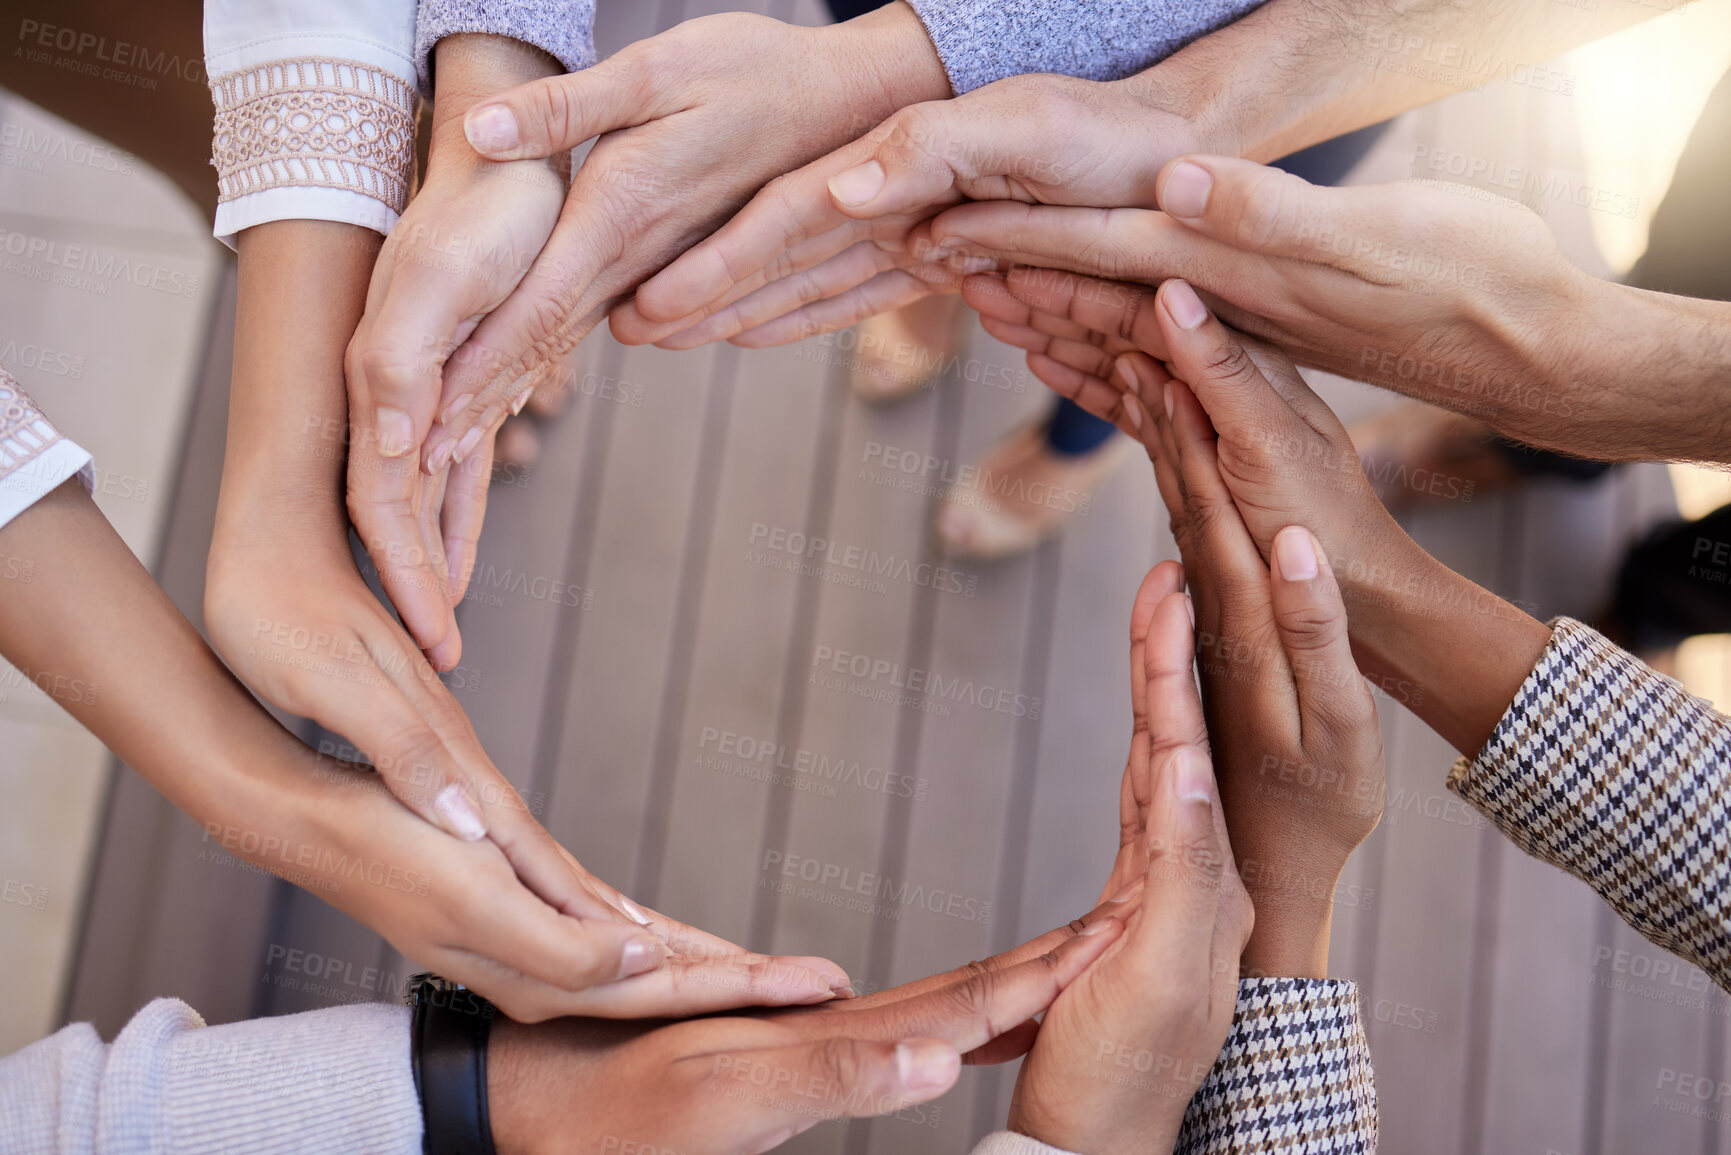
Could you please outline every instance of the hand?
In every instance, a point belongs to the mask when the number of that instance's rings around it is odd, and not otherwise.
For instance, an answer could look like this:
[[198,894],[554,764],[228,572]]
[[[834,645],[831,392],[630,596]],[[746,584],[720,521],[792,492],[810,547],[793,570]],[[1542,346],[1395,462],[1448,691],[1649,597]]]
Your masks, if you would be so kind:
[[1584,453],[1604,437],[1583,427],[1589,404],[1560,370],[1573,349],[1597,347],[1613,317],[1602,284],[1567,262],[1541,218],[1512,202],[1469,195],[1465,189],[1409,183],[1343,188],[1319,188],[1282,171],[1225,156],[1185,156],[1166,165],[1158,184],[1161,213],[1125,209],[1105,214],[1016,205],[962,205],[932,222],[933,241],[976,259],[986,257],[1153,285],[1173,276],[1188,279],[1228,324],[1280,346],[1298,363],[1382,386],[1482,418],[1499,431],[1531,444]]
[[576,172],[557,226],[510,299],[487,316],[444,368],[443,395],[418,410],[441,415],[425,442],[425,461],[430,467],[490,414],[545,376],[553,362],[593,327],[619,297],[721,223],[767,180],[841,145],[906,103],[948,96],[949,83],[922,24],[908,5],[898,2],[841,25],[807,29],[748,13],[731,13],[695,19],[628,47],[587,71],[526,84],[467,110],[466,131],[478,154],[503,162],[547,156],[601,136]]
[[1235,869],[1206,748],[1202,707],[1192,673],[1194,646],[1188,599],[1176,589],[1183,572],[1166,562],[1145,577],[1132,613],[1132,697],[1139,705],[1125,792],[1137,781],[1139,874],[1133,883],[1140,895],[1123,936],[1056,999],[1019,1074],[1008,1126],[1053,1146],[1092,1155],[1174,1149],[1190,1101],[1219,1056],[1234,1019],[1240,956],[1253,927],[1252,903]]
[[[680,955],[744,955],[736,948],[640,911],[587,872],[549,836],[483,750],[465,715],[414,644],[363,582],[350,551],[341,494],[345,434],[342,347],[357,319],[377,240],[362,230],[324,222],[284,221],[245,230],[240,237],[240,301],[227,453],[206,584],[205,625],[236,671],[269,700],[350,739],[373,760],[381,783],[441,841],[485,839],[511,870],[498,901],[526,923],[551,919],[566,933],[588,941],[589,970],[563,971],[570,981],[609,983],[621,974],[655,969],[665,953],[656,935]],[[451,931],[475,957],[512,972],[538,973],[545,960],[519,957],[523,935],[467,938]],[[263,716],[226,676],[206,693],[232,701],[239,717]],[[191,675],[161,679],[175,700],[163,711],[177,718],[195,692]],[[808,978],[826,988],[847,986],[840,969],[817,959]],[[118,639],[144,627],[128,618],[109,632]],[[644,948],[627,958],[624,947],[634,940]],[[117,565],[107,561],[90,569],[106,573]],[[710,997],[730,988],[713,984]]]
[[1161,92],[1152,72],[1109,84],[1045,74],[1010,77],[953,99],[906,107],[859,140],[769,184],[727,225],[654,277],[612,313],[613,332],[621,341],[685,348],[724,338],[752,347],[784,343],[847,325],[956,282],[956,271],[919,227],[941,210],[966,199],[1105,206],[1153,203],[1155,176],[1164,160],[1195,146],[1200,130],[1177,99]]
[[723,1155],[765,1152],[825,1119],[886,1114],[939,1097],[954,1084],[962,1061],[1003,1062],[1026,1051],[1035,1017],[1118,938],[1124,924],[1104,909],[999,956],[871,996],[803,1010],[723,1017],[661,1026],[568,1020],[533,1028],[497,1020],[492,1027],[488,1066],[489,1113],[500,1154],[610,1150],[677,1151],[684,1155]]
[[1352,648],[1361,670],[1386,687],[1464,754],[1479,751],[1550,639],[1547,627],[1434,560],[1406,535],[1377,500],[1340,423],[1279,350],[1237,334],[1214,318],[1185,281],[1169,280],[1159,290],[1019,267],[1006,277],[973,277],[963,290],[993,335],[1030,350],[1029,369],[1055,389],[1145,441],[1154,414],[1166,413],[1167,383],[1174,374],[1206,413],[1216,436],[1217,471],[1264,563],[1272,564],[1274,537],[1290,524],[1308,528],[1333,564],[1350,624]]
[[1332,906],[1339,877],[1348,858],[1379,822],[1386,786],[1380,727],[1368,688],[1353,659],[1341,594],[1320,544],[1307,528],[1284,527],[1274,537],[1271,563],[1264,563],[1225,479],[1224,450],[1196,398],[1180,379],[1163,385],[1171,403],[1148,415],[1142,429],[1194,591],[1203,689],[1229,821],[1247,887],[1260,915],[1243,957],[1248,973],[1289,977],[1326,978]]
[[204,823],[209,850],[235,853],[323,898],[379,932],[404,955],[485,994],[513,1017],[528,1022],[575,1014],[620,1018],[694,1015],[746,1006],[822,1003],[847,990],[847,976],[826,959],[759,956],[638,907],[587,875],[568,855],[573,882],[586,882],[632,917],[626,917],[595,899],[595,911],[547,902],[523,885],[507,855],[491,841],[456,842],[416,818],[393,800],[364,769],[316,755],[278,729],[271,743],[253,752],[257,779],[267,782],[274,800],[269,811],[250,808]]
[[421,471],[420,445],[434,421],[445,360],[518,285],[555,225],[565,193],[566,158],[495,163],[476,156],[462,133],[462,115],[473,103],[513,84],[558,72],[557,62],[537,49],[498,36],[467,34],[443,38],[434,48],[439,79],[426,180],[385,243],[372,273],[364,314],[348,346],[346,362],[351,431],[346,492],[349,514],[405,627],[439,670],[455,667],[462,651],[454,614],[472,570],[489,480],[493,437],[506,416],[528,399],[525,389],[499,401],[458,441],[447,441]]

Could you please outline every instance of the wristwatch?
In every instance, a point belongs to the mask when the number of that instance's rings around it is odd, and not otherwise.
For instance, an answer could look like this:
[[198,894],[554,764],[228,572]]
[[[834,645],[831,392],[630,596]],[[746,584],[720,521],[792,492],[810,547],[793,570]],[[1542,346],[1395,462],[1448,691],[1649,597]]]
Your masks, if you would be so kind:
[[423,1151],[428,1155],[495,1155],[488,1113],[486,1057],[491,1022],[497,1011],[489,1001],[464,986],[429,973],[419,973],[407,980],[405,998],[412,1008],[411,1053],[414,1082],[421,1101],[424,1126]]

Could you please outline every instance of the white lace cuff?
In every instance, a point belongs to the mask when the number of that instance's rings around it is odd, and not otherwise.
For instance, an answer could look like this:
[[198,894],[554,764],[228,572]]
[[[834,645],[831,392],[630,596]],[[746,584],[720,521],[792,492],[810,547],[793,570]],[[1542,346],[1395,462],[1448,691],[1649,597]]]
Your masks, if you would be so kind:
[[218,170],[219,206],[215,232],[228,245],[241,228],[280,219],[332,219],[387,232],[406,205],[413,173],[415,140],[414,91],[409,83],[387,70],[352,60],[311,58],[276,61],[215,77],[210,84],[216,112],[212,162]]
[[95,485],[92,455],[59,433],[5,369],[0,367],[0,528],[71,477],[78,476],[88,491]]

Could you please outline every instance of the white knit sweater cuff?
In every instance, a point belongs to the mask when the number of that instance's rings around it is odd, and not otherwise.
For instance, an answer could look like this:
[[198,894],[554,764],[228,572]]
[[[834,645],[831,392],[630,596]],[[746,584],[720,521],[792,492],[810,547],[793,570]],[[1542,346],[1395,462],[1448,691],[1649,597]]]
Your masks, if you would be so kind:
[[[420,1104],[411,1073],[408,1008],[383,1004],[360,1004],[208,1028],[185,1003],[166,999],[153,1002],[130,1022],[112,1046],[100,1091],[104,1128],[151,1119],[152,1149],[188,1153],[338,1151],[419,1153],[422,1129]],[[98,1148],[120,1150],[119,1135],[102,1135]]]

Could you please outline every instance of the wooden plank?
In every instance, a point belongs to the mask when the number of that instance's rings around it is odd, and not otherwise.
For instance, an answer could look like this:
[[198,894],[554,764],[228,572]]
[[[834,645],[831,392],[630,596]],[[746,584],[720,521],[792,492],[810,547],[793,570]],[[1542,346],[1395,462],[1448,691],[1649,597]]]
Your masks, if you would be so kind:
[[[1496,836],[1476,813],[1445,789],[1441,780],[1455,753],[1416,718],[1400,718],[1387,751],[1389,790],[1385,821],[1390,828],[1382,883],[1377,898],[1380,909],[1374,971],[1360,977],[1367,1031],[1375,1059],[1385,1145],[1395,1150],[1447,1151],[1460,1146],[1470,1028],[1469,993],[1473,980],[1473,935],[1481,896],[1480,875],[1486,860],[1483,839]],[[1499,535],[1493,527],[1502,510],[1499,500],[1471,506],[1420,511],[1409,518],[1415,538],[1443,562],[1486,585],[1495,574]]]
[[738,941],[749,937],[754,890],[759,880],[762,832],[773,791],[810,787],[841,790],[802,763],[785,715],[795,712],[810,662],[810,618],[816,592],[796,574],[745,563],[755,525],[797,526],[814,534],[813,518],[827,516],[827,502],[814,512],[810,484],[789,484],[833,467],[833,428],[839,419],[841,382],[832,375],[814,371],[815,342],[789,348],[742,353],[726,437],[728,450],[716,497],[702,597],[687,669],[688,691],[679,717],[667,717],[663,730],[675,740],[666,792],[657,798],[659,831],[643,852],[653,857],[654,901],[669,910],[702,912],[704,928]]
[[[955,894],[983,896],[996,903],[1014,777],[1015,743],[1025,721],[1037,721],[1045,706],[1040,692],[1024,686],[1029,646],[1027,633],[1002,624],[1029,621],[1036,569],[1030,556],[982,568],[980,587],[973,598],[935,597],[918,681],[908,683],[921,688],[902,709],[917,712],[918,727],[905,727],[900,741],[914,745],[893,767],[912,780],[912,797],[893,794],[879,875],[893,878],[942,879]],[[921,507],[929,525],[945,480],[958,477],[963,464],[976,462],[1007,431],[1051,407],[1051,397],[1024,369],[1022,354],[989,338],[973,324],[962,381],[945,381],[945,400],[961,404],[957,434],[938,463],[920,460],[914,490],[903,497]],[[940,972],[993,953],[1000,914],[981,905],[974,916],[913,906],[877,928],[867,969],[868,982],[892,985]],[[851,1126],[849,1152],[902,1153],[966,1151],[975,1138],[975,1106],[981,1083],[994,1081],[996,1070],[969,1069],[954,1091],[922,1109]],[[907,480],[907,455],[878,453],[857,480],[868,485]],[[1009,382],[1023,391],[968,383],[974,380]],[[862,681],[842,675],[850,690]]]
[[626,351],[616,375],[633,402],[599,411],[589,451],[599,457],[599,445],[606,446],[592,536],[573,550],[567,583],[594,591],[593,608],[581,617],[569,656],[567,684],[548,688],[535,787],[547,795],[547,825],[592,871],[629,889],[647,800],[648,772],[657,735],[657,711],[666,677],[675,604],[687,546],[687,527],[716,350],[680,354],[645,347]]

